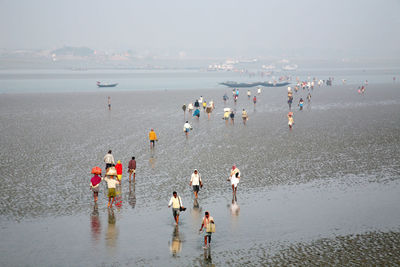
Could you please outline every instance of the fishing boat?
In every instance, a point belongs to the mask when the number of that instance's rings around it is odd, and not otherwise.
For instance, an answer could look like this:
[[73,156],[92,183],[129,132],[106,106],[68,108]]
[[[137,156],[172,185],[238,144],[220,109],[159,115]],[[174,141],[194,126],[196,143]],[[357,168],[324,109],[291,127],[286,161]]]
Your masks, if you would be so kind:
[[268,82],[262,82],[244,83],[239,83],[231,81],[226,81],[228,82],[223,82],[219,84],[234,88],[243,88],[259,86],[270,87],[280,87],[285,86],[291,84],[288,82],[280,82],[276,83]]
[[98,81],[97,80],[97,85],[99,88],[104,87],[115,87],[119,84],[118,83],[114,83],[110,84],[106,83],[102,83]]

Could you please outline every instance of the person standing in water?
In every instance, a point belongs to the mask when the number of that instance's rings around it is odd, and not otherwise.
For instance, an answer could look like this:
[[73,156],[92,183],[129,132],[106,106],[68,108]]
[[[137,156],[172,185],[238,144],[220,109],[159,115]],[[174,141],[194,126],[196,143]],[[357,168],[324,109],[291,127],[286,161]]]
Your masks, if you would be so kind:
[[107,169],[115,165],[114,156],[113,158],[112,152],[110,149],[106,155],[105,155],[103,159],[106,164],[106,172],[107,170]]
[[237,198],[236,197],[237,187],[240,180],[240,171],[235,165],[233,166],[232,167],[232,171],[231,169],[230,175],[228,179],[231,183],[232,188],[233,192],[233,197]]
[[226,105],[226,102],[228,99],[227,93],[226,92],[223,96],[224,105],[225,103]]
[[154,130],[155,129],[151,129],[149,133],[150,147],[150,148],[154,148],[156,140],[157,142],[158,140],[157,136],[156,134]]
[[123,167],[120,160],[118,160],[116,165],[115,166],[116,172],[117,170],[117,175],[118,181],[121,181],[122,177],[122,171]]
[[169,202],[168,207],[172,207],[173,216],[175,221],[175,224],[178,225],[179,221],[179,216],[181,208],[184,210],[185,209],[183,206],[181,198],[176,194],[178,193],[174,191],[172,196]]
[[192,112],[194,108],[193,104],[191,103],[189,103],[188,106],[188,110],[189,114],[192,114]]
[[231,111],[230,115],[229,115],[231,120],[231,124],[234,125],[234,119],[235,115],[234,111]]
[[248,115],[246,110],[244,109],[243,108],[242,115],[243,123],[245,126],[248,119]]
[[208,120],[210,120],[210,117],[213,109],[211,101],[208,106],[206,108],[206,112],[208,116]]
[[230,182],[231,182],[233,196],[236,200],[237,187],[240,180],[240,172],[238,171],[239,172],[235,172],[231,178]]
[[287,116],[288,120],[288,125],[290,130],[291,130],[294,124],[293,113],[294,112],[289,112]]
[[205,101],[202,103],[203,109],[205,111],[207,106],[207,102]]
[[293,101],[293,97],[290,97],[288,100],[289,110],[291,110],[291,106]]
[[108,96],[108,108],[111,112],[111,98],[112,97]]
[[230,115],[231,112],[228,108],[225,112],[224,110],[224,114],[223,118],[225,121],[226,125],[228,125],[228,122]]
[[184,113],[184,117],[185,119],[185,114],[187,106],[186,108],[186,104],[183,104],[182,109]]
[[251,96],[251,91],[249,89],[247,92],[248,99],[250,100]]
[[300,98],[298,106],[300,107],[300,110],[303,110],[304,102],[305,101],[301,98]]
[[109,200],[108,203],[108,207],[112,207],[113,204],[115,200],[116,192],[116,185],[119,184],[120,184],[120,182],[114,178],[117,174],[116,170],[114,167],[110,167],[112,168],[109,168],[106,174],[106,178],[101,179],[106,181],[108,186],[108,196]]
[[312,94],[308,93],[307,98],[308,103],[312,102],[311,101],[311,95]]
[[[96,174],[91,178],[91,182],[90,187],[93,192],[94,202],[97,202],[98,200],[99,186],[102,179],[101,178],[98,174]],[[101,176],[101,173],[100,174]]]
[[197,109],[201,108],[200,107],[199,99],[198,101],[197,98],[194,104],[194,107]]
[[261,93],[261,88],[258,88],[257,92],[259,96]]
[[195,169],[191,176],[190,182],[189,185],[193,187],[193,191],[196,199],[198,198],[198,193],[200,189],[203,185],[202,181],[201,176],[198,171],[199,170]]
[[[205,215],[202,220],[202,224],[200,229],[199,232],[200,234],[202,231],[204,226],[206,229],[206,233],[204,237],[204,249],[208,248],[211,244],[211,236],[213,231],[211,226],[208,225],[210,224],[214,224],[214,220],[213,217],[210,216],[208,210],[207,212],[206,210]],[[208,243],[207,245],[207,241],[208,239]],[[215,231],[215,226],[214,229]]]
[[253,99],[254,107],[255,109],[256,105],[257,99],[255,95]]
[[189,121],[186,121],[183,127],[183,131],[185,132],[186,137],[188,137],[189,133],[192,128],[192,126],[187,122]]
[[192,116],[195,117],[197,117],[199,120],[200,114],[200,109],[198,108],[197,107]]
[[136,162],[135,157],[131,157],[133,158],[129,161],[128,168],[129,178],[129,182],[131,182],[131,177],[133,174],[133,182],[135,182],[135,178],[136,166]]

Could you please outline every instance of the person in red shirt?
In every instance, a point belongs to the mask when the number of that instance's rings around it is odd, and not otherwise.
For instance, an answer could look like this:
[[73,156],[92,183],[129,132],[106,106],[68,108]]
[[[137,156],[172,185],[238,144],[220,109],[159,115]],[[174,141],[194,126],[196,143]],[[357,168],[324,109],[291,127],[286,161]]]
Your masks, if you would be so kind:
[[115,168],[117,172],[117,177],[120,182],[122,178],[122,165],[120,161],[119,160],[115,166]]

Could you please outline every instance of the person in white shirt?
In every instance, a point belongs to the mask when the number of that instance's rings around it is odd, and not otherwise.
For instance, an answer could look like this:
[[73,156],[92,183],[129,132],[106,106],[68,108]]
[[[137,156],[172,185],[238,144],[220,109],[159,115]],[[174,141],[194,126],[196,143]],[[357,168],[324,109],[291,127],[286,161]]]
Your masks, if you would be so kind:
[[198,194],[200,187],[204,186],[203,185],[201,178],[201,176],[198,171],[199,170],[195,169],[191,176],[190,183],[189,185],[193,187],[193,191],[196,199],[198,198]]
[[175,224],[178,225],[179,221],[179,219],[180,209],[185,210],[184,206],[183,206],[181,198],[176,194],[178,193],[174,191],[172,196],[169,202],[168,207],[172,207],[173,216],[175,220]]
[[108,199],[109,197],[108,207],[112,207],[113,204],[115,200],[116,192],[116,185],[121,183],[116,179],[115,178],[117,175],[116,171],[114,167],[113,167],[109,169],[109,170],[106,174],[105,178],[102,178],[103,181],[104,179],[107,183],[108,187]]
[[107,154],[104,157],[104,161],[106,164],[106,170],[114,165],[115,165],[115,163],[113,155],[111,154],[112,152],[110,149]]
[[189,103],[188,106],[188,110],[191,115],[194,108],[193,103]]
[[192,128],[192,127],[188,122],[187,120],[183,127],[183,131],[185,132],[186,137],[188,137],[189,132]]
[[240,171],[235,165],[231,167],[233,168],[232,169],[230,173],[230,177],[228,179],[231,183],[232,188],[233,192],[233,197],[236,197],[237,187],[240,180]]

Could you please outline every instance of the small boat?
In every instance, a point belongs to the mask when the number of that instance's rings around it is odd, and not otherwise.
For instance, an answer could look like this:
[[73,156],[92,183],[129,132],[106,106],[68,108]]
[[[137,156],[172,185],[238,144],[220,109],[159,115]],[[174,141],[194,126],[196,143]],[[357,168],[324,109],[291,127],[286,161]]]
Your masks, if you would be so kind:
[[101,82],[97,81],[97,85],[99,88],[104,87],[115,87],[119,84],[118,83],[108,84],[109,83],[104,83],[102,84]]
[[239,83],[231,81],[227,81],[219,84],[235,88],[243,88],[259,86],[270,87],[280,87],[285,86],[291,84],[287,82],[271,83],[273,82],[262,82],[244,83]]

